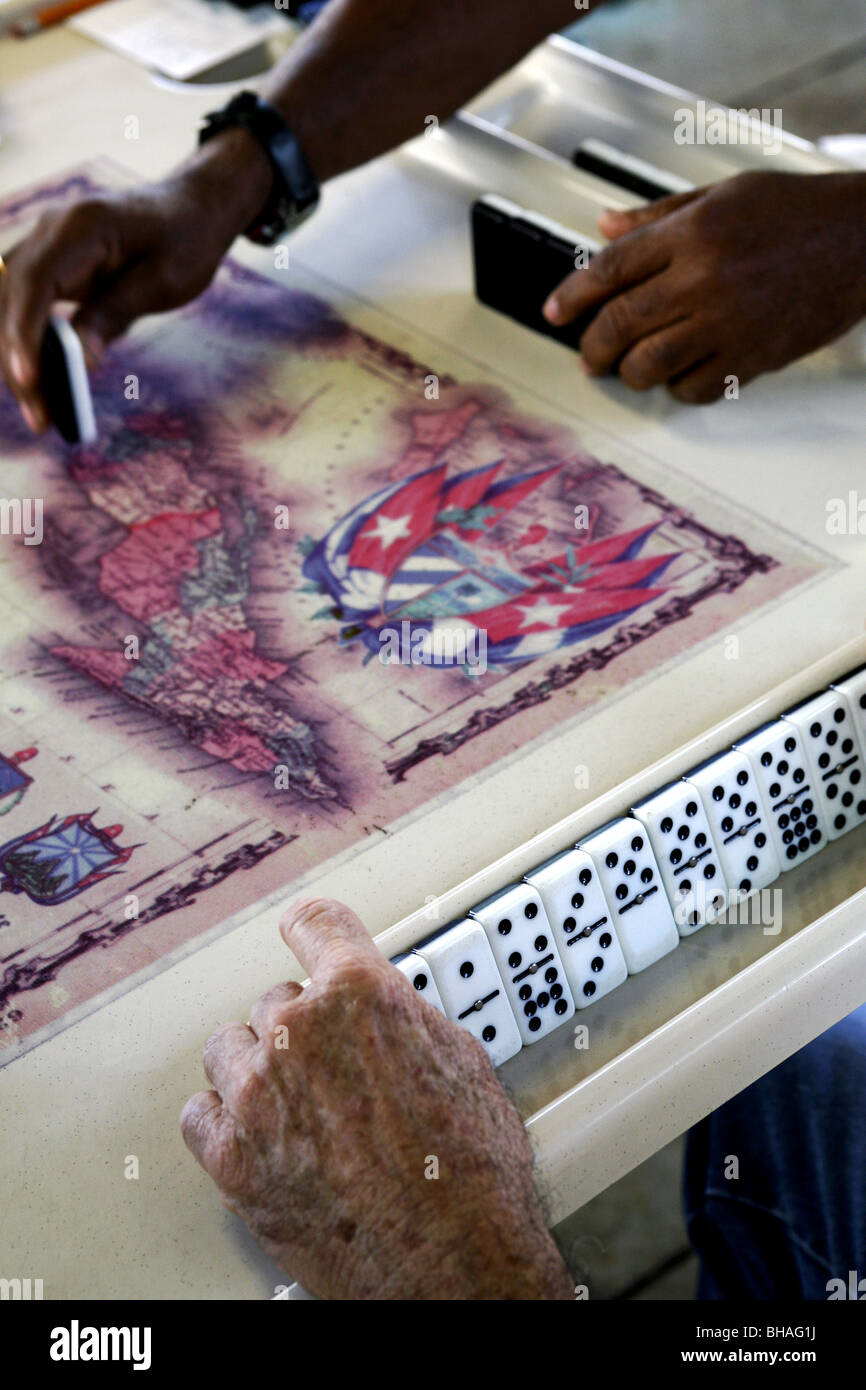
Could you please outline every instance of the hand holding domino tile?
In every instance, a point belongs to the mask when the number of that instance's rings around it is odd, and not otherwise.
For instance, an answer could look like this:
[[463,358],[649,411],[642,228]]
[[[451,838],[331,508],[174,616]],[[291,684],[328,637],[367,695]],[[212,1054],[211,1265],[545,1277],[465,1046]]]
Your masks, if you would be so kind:
[[[774,371],[838,338],[866,314],[866,218],[866,177],[861,173],[806,175],[769,171],[750,171],[700,189],[678,193],[633,210],[608,212],[599,217],[599,228],[612,242],[584,268],[576,270],[551,293],[544,310],[548,323],[562,333],[574,322],[588,324],[578,340],[585,367],[594,375],[615,374],[636,391],[664,384],[677,401],[701,405],[720,399],[733,380],[739,390],[762,373]],[[807,253],[810,273],[802,274]]]

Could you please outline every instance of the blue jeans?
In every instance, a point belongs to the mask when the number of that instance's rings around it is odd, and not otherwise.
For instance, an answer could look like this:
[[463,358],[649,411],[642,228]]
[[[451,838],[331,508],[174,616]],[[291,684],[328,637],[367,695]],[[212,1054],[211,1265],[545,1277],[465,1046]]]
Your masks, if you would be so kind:
[[864,1279],[861,1296],[866,1296],[866,1009],[865,1005],[706,1118],[688,1136],[685,1170],[685,1206],[690,1239],[701,1260],[698,1299],[771,1299],[826,1300],[830,1280],[839,1279],[851,1286]]

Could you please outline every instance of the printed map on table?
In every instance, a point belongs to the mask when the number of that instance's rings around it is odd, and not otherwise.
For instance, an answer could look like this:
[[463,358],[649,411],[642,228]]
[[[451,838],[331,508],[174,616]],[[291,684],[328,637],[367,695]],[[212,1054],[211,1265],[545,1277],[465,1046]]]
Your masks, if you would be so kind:
[[[452,374],[437,374],[416,354],[371,334],[337,313],[324,296],[226,262],[207,295],[178,313],[146,324],[108,354],[93,383],[100,436],[95,447],[75,450],[29,438],[5,394],[0,405],[3,498],[30,497],[37,477],[45,501],[42,543],[0,534],[0,1062],[49,1035],[231,915],[478,775],[585,709],[599,671],[609,694],[811,579],[827,560],[707,495],[701,514],[684,509],[641,470],[591,448],[566,415],[496,382],[451,354]],[[0,204],[4,245],[46,204],[100,187],[112,174],[92,165]]]

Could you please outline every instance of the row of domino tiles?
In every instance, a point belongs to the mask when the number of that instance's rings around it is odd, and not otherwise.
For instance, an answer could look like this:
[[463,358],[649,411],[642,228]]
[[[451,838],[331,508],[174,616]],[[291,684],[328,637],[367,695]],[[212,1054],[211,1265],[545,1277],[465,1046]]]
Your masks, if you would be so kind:
[[603,996],[674,949],[682,939],[721,917],[729,906],[753,894],[866,819],[866,665],[632,807],[630,814],[612,821],[473,908],[466,919],[438,931],[393,962],[430,1004],[472,1032],[497,1067]]

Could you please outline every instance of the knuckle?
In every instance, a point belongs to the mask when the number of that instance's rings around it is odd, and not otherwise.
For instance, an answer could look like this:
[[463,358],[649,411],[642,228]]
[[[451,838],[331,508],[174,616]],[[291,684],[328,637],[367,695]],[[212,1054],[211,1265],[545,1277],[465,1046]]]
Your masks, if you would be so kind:
[[206,1040],[203,1047],[202,1053],[203,1059],[206,1063],[213,1058],[220,1048],[224,1037],[232,1026],[231,1024],[225,1023],[218,1026]]
[[693,274],[692,294],[695,301],[706,300],[707,296],[724,294],[730,281],[731,272],[737,273],[737,260],[735,250],[722,232],[708,223],[705,228],[699,229],[700,245]]
[[196,1095],[187,1100],[181,1111],[180,1120],[181,1131],[185,1139],[197,1133],[201,1127],[201,1116],[199,1106],[199,1100]]
[[687,223],[689,234],[693,237],[696,232],[703,233],[713,227],[718,217],[718,209],[714,208],[710,199],[701,199],[691,206]]
[[619,366],[619,374],[624,383],[632,389],[638,391],[646,390],[656,383],[648,362],[632,354]]
[[675,369],[676,363],[676,353],[670,340],[663,336],[641,342],[629,355],[622,367],[621,372],[624,380],[635,389],[646,389],[668,378]]
[[717,399],[723,389],[720,383],[712,382],[690,382],[686,380],[669,387],[670,394],[681,403],[692,404],[708,404]]
[[606,348],[614,347],[630,332],[633,320],[632,310],[626,297],[619,297],[607,303],[597,316],[594,325],[596,334],[601,345]]
[[276,985],[259,998],[255,1007],[269,1020],[279,1021],[288,1011],[294,997],[285,985]]
[[326,991],[321,1000],[320,1007],[328,1021],[327,1026],[335,1020],[346,1019],[365,1015],[373,1018],[391,1013],[401,1005],[403,979],[392,980],[393,972],[384,960],[380,964],[373,960],[354,957],[337,964],[331,974]]
[[91,197],[79,201],[60,214],[57,228],[63,237],[79,238],[87,236],[102,229],[107,217],[107,206],[103,199]]
[[579,349],[585,365],[588,369],[595,370],[601,367],[603,362],[603,356],[597,340],[589,328],[580,339]]
[[217,1185],[220,1198],[227,1210],[243,1215],[243,1200],[255,1185],[255,1162],[246,1145],[238,1142],[237,1130],[224,1129],[214,1140],[206,1157],[206,1169]]
[[766,187],[768,178],[774,177],[770,171],[758,169],[753,169],[740,172],[730,183],[735,184],[737,191],[752,191],[756,190],[763,191]]
[[719,296],[719,278],[724,272],[736,267],[740,261],[741,253],[732,241],[727,221],[719,218],[718,209],[709,198],[695,203],[689,221],[682,229],[680,242],[678,268],[682,293],[690,293],[693,301],[707,303],[706,295]]
[[692,403],[694,387],[684,382],[679,382],[668,384],[668,392],[673,398],[681,403]]
[[719,383],[713,383],[699,389],[696,393],[694,398],[693,403],[699,405],[706,405],[711,404],[720,398],[723,393],[723,386]]
[[31,255],[36,248],[58,228],[63,226],[71,210],[67,208],[62,210],[52,209],[45,210],[38,216],[30,234],[16,249],[20,263]]
[[297,1019],[297,1014],[289,1006],[289,1001],[283,998],[266,998],[258,1002],[255,1011],[255,1026],[261,1040],[272,1047],[278,1030],[289,1029]]
[[185,1143],[191,1148],[196,1147],[206,1152],[210,1147],[212,1137],[211,1112],[203,1103],[204,1096],[200,1093],[189,1098],[181,1111],[180,1120],[181,1133]]
[[282,984],[278,984],[271,987],[260,996],[255,1003],[255,1007],[260,1009],[269,1010],[286,1002],[286,987]]
[[158,300],[162,307],[178,307],[188,302],[205,290],[212,277],[213,267],[196,257],[187,257],[173,243],[155,239],[151,244],[152,250],[148,260],[148,272],[151,283],[151,298],[154,294],[154,287],[158,287]]
[[331,980],[331,986],[335,992],[368,1003],[373,1003],[389,993],[390,973],[386,969],[387,961],[380,962],[372,958],[347,954],[335,967]]
[[151,260],[148,266],[149,293],[152,300],[167,308],[177,307],[193,294],[188,291],[183,269],[172,256],[164,254]]
[[241,1110],[247,1113],[258,1110],[269,1090],[268,1081],[268,1074],[266,1065],[257,1064],[247,1068],[243,1077],[236,1088],[236,1103]]
[[602,251],[595,256],[592,262],[592,273],[602,289],[610,288],[617,283],[622,273],[623,263],[622,241],[614,241],[605,246]]

